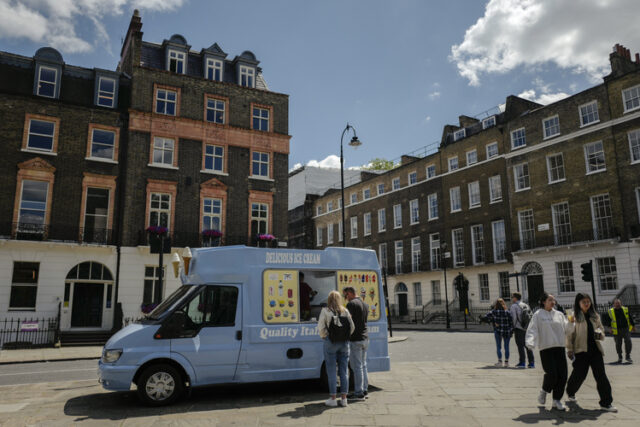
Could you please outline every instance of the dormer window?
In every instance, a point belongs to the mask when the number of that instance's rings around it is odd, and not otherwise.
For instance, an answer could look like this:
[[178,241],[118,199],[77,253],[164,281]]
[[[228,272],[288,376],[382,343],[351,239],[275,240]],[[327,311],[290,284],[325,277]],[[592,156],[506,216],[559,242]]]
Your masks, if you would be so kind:
[[223,65],[222,61],[214,59],[207,59],[206,74],[207,79],[215,81],[222,81]]
[[494,126],[496,125],[496,119],[495,115],[482,120],[482,126],[483,130]]
[[255,69],[250,67],[244,66],[239,66],[239,84],[242,86],[254,88],[255,86]]
[[464,128],[454,132],[454,141],[457,141],[465,137],[466,135],[465,130]]
[[104,77],[99,77],[98,88],[97,101],[97,105],[112,108],[114,107],[116,82],[115,79]]
[[39,71],[37,87],[37,95],[46,97],[55,98],[56,96],[56,89],[57,75],[58,69],[44,66],[40,66]]
[[186,66],[185,61],[185,57],[186,57],[185,53],[173,50],[168,50],[168,69],[169,71],[181,74],[185,74]]

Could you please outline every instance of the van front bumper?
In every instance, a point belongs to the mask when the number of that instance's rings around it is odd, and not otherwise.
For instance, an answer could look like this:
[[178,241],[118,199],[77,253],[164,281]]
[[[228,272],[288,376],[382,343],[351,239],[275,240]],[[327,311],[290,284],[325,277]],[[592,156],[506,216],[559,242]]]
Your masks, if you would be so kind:
[[130,390],[133,377],[136,371],[136,366],[119,366],[112,364],[107,364],[100,361],[98,363],[98,382],[102,385],[104,389],[114,391],[126,391]]

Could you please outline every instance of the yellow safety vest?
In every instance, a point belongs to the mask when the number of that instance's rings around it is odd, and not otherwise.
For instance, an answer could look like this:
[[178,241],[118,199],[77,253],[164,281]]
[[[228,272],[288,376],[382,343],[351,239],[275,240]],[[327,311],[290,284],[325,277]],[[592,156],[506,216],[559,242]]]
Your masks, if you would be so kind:
[[[617,323],[615,315],[615,310],[616,309],[612,308],[609,311],[609,316],[611,320],[611,324],[612,332],[616,336],[618,331],[617,328]],[[626,318],[629,331],[632,331],[632,326],[630,322],[629,314],[628,309],[627,307],[622,307],[622,309]]]

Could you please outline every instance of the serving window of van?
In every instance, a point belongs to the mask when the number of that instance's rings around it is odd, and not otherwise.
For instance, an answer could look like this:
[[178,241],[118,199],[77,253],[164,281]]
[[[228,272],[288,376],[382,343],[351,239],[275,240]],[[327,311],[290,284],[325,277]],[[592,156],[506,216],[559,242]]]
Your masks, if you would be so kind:
[[265,323],[285,323],[316,322],[323,307],[327,305],[328,294],[332,291],[337,290],[342,294],[345,287],[351,286],[356,290],[356,294],[369,306],[368,321],[375,321],[380,319],[379,307],[380,301],[378,276],[375,271],[360,271],[346,270],[332,271],[310,270],[272,270],[264,270],[263,279],[263,319]]

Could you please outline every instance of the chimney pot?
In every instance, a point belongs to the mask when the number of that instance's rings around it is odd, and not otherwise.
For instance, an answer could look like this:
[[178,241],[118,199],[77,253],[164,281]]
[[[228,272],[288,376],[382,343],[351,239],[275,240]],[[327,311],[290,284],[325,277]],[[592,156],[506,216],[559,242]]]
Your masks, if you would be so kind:
[[636,53],[635,56],[635,62],[638,64],[640,64],[640,53]]

